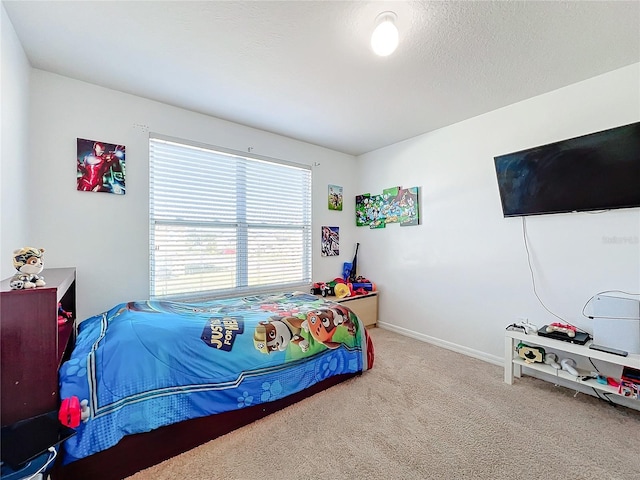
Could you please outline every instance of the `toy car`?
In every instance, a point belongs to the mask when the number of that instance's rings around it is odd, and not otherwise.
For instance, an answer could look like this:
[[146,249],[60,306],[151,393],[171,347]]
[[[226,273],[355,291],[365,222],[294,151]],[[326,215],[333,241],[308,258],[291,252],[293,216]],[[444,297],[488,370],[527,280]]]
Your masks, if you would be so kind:
[[332,287],[328,286],[325,282],[317,282],[312,285],[312,286],[310,290],[310,293],[316,295],[321,295],[325,297],[331,293]]

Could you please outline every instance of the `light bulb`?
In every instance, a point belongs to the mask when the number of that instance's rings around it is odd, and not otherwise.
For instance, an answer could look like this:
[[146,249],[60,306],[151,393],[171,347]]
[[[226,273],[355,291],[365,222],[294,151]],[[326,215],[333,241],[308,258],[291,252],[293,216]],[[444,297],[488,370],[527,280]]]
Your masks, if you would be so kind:
[[375,53],[380,56],[387,56],[394,52],[398,45],[399,39],[398,31],[394,22],[397,16],[392,12],[383,12],[377,17],[376,21],[377,25],[372,34],[371,39],[371,45],[374,52]]

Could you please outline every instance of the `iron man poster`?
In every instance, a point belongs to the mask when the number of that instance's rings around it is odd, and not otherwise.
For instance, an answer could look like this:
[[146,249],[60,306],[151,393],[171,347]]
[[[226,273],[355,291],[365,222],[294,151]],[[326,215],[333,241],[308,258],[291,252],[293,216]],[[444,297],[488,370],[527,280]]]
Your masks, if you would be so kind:
[[104,192],[125,195],[125,146],[98,141],[77,138],[77,191]]

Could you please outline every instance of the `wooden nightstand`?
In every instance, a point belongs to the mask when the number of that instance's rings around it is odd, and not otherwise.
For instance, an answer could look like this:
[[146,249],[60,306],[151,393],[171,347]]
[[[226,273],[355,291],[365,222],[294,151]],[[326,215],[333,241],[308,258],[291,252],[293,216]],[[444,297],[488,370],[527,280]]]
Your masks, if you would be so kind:
[[323,297],[328,300],[343,304],[355,313],[359,317],[366,327],[371,328],[376,326],[378,317],[378,291],[374,291],[363,295],[359,295],[351,297],[339,298],[332,296]]

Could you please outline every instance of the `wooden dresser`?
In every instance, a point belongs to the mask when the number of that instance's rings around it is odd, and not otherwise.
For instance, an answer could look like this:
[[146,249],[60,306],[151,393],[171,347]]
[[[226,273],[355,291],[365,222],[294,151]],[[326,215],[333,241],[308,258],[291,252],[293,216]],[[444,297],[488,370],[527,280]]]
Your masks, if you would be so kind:
[[[74,325],[76,306],[76,268],[43,269],[42,275],[46,283],[45,287],[23,290],[10,290],[8,278],[0,283],[0,337],[1,377],[0,404],[1,422],[3,426],[27,418],[58,409],[58,370],[67,350],[73,344]],[[66,312],[72,312],[74,316],[62,325],[57,325],[58,302]]]

